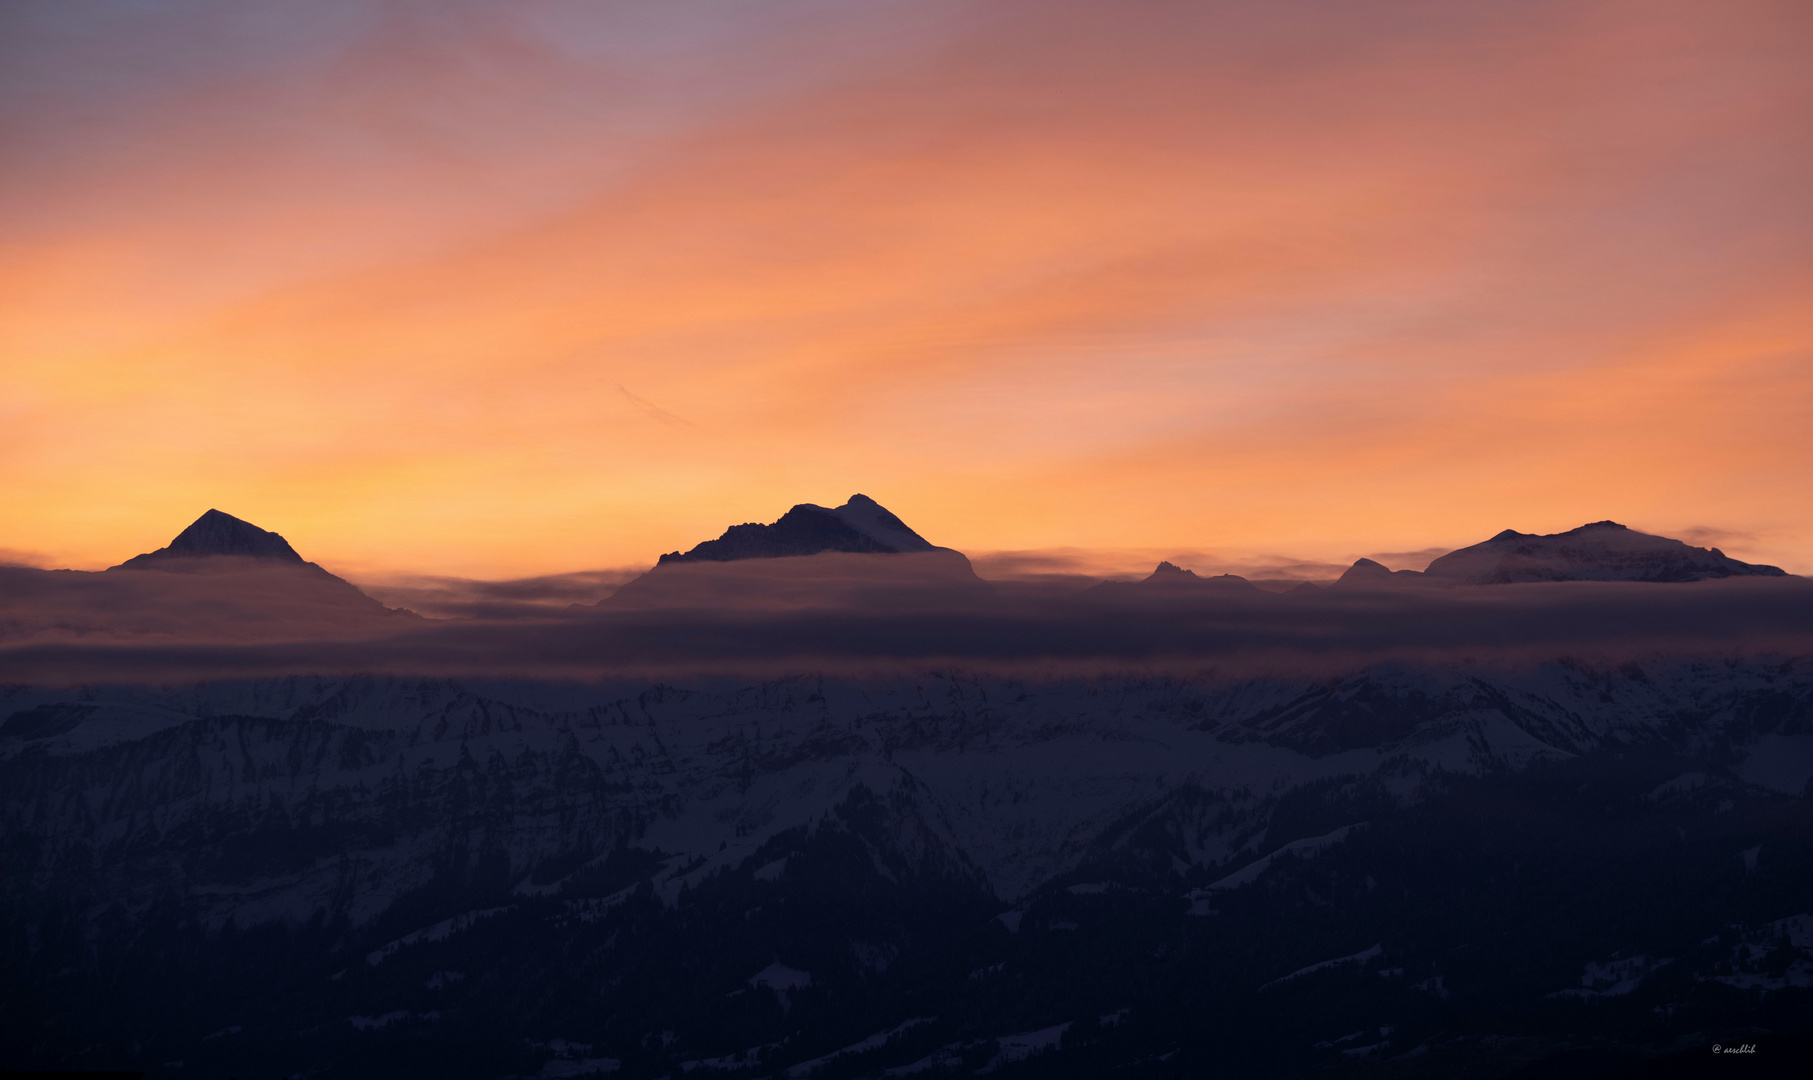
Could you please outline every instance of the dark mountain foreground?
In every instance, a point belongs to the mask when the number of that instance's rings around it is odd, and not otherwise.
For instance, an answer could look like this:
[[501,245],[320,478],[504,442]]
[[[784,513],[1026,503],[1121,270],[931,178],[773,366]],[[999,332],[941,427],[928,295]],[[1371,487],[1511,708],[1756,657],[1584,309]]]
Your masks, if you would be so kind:
[[1300,1077],[1615,1076],[1700,1067],[1717,1045],[1757,1047],[1729,1075],[1758,1075],[1806,1053],[1813,1012],[1813,659],[1676,657],[1610,666],[1560,660],[1516,666],[1384,662],[1319,677],[1014,679],[930,672],[908,677],[577,683],[358,678],[249,679],[169,688],[8,689],[0,698],[0,1065],[147,1069],[156,1077]]

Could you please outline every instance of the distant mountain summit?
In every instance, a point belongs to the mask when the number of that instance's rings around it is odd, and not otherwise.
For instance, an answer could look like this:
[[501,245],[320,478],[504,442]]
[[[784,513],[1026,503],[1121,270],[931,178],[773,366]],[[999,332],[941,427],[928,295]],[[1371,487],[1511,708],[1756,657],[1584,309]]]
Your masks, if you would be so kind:
[[1168,561],[1161,561],[1148,577],[1135,581],[1107,581],[1087,589],[1083,595],[1093,598],[1143,599],[1160,597],[1173,598],[1226,594],[1230,595],[1256,593],[1261,591],[1247,579],[1238,575],[1224,574],[1205,577]]
[[401,609],[391,609],[315,563],[305,561],[282,536],[216,510],[209,510],[163,547],[99,572],[0,566],[0,643],[44,634],[124,640],[144,635],[161,642],[257,642],[351,640],[398,629],[420,617]]
[[1393,587],[1405,585],[1488,585],[1572,581],[1603,581],[1673,583],[1742,576],[1789,577],[1778,567],[1743,562],[1728,557],[1719,550],[1695,547],[1674,539],[1639,532],[1612,521],[1600,521],[1556,534],[1526,534],[1508,529],[1483,542],[1437,557],[1424,571],[1390,570],[1372,559],[1358,559],[1334,585],[1345,589]]
[[1372,559],[1360,557],[1332,586],[1340,589],[1386,587],[1405,584],[1414,584],[1426,580],[1426,574],[1412,570],[1393,571]]
[[961,552],[931,544],[873,499],[857,493],[840,507],[797,504],[771,524],[748,523],[729,527],[719,539],[704,541],[688,551],[663,554],[654,569],[625,584],[599,605],[605,608],[680,608],[730,610],[826,608],[909,611],[950,604],[969,604],[994,594]]
[[210,509],[180,533],[165,547],[129,559],[113,569],[156,569],[173,561],[218,556],[237,556],[303,565],[308,565],[282,536],[215,509]]
[[1686,582],[1738,576],[1787,577],[1780,568],[1734,560],[1717,549],[1698,548],[1674,539],[1639,532],[1612,521],[1600,521],[1557,534],[1526,534],[1508,529],[1483,542],[1436,558],[1423,573],[1435,582],[1486,585],[1554,581]]
[[856,493],[844,505],[829,509],[813,504],[797,504],[772,524],[746,523],[729,527],[719,539],[704,541],[685,553],[676,552],[660,555],[659,564],[702,562],[728,562],[752,559],[803,556],[831,552],[856,553],[899,553],[940,551],[874,500]]

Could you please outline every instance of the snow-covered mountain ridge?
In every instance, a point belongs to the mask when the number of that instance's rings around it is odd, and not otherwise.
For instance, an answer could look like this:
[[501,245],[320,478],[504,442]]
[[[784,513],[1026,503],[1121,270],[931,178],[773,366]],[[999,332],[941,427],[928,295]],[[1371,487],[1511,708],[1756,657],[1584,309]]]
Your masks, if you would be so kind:
[[[1442,1037],[1444,1009],[1586,1005],[1562,992],[1625,954],[1675,959],[1631,976],[1632,993],[1661,995],[1701,938],[1705,984],[1741,992],[1719,969],[1746,942],[1802,910],[1798,822],[1813,769],[1813,661],[1756,657],[1596,666],[1559,661],[1518,670],[1380,663],[1339,677],[1016,679],[947,673],[869,680],[812,676],[657,684],[318,677],[67,690],[9,687],[0,697],[1,945],[17,978],[1,987],[24,1023],[13,1038],[86,1062],[73,1048],[129,1039],[186,1061],[245,1071],[247,1056],[373,1076],[433,1044],[448,1075],[579,1075],[574,1068],[651,1077],[704,1068],[751,1078],[795,1068],[830,1079],[916,1066],[1070,1076],[1155,1058],[1214,1014],[1337,1064],[1357,1023],[1399,1031],[1364,1045],[1381,1057]],[[196,980],[185,996],[105,980],[113,970]],[[1684,923],[1669,897],[1685,874],[1713,907]],[[1579,898],[1605,892],[1614,923],[1582,928]],[[1512,951],[1493,951],[1509,903],[1525,930]],[[114,995],[105,1022],[56,1003]],[[1750,927],[1723,944],[1718,925]]]
[[1734,560],[1718,549],[1696,547],[1671,538],[1646,534],[1609,520],[1586,524],[1564,532],[1539,536],[1506,529],[1487,540],[1437,557],[1423,570],[1390,570],[1371,559],[1359,559],[1338,582],[1347,587],[1430,584],[1489,586],[1539,582],[1598,581],[1676,583],[1733,577],[1788,577],[1780,568]]
[[1510,677],[1475,671],[1384,666],[1338,679],[1256,679],[1224,686],[1163,678],[1037,683],[946,674],[880,684],[808,676],[746,686],[712,679],[690,687],[483,683],[375,677],[217,683],[171,691],[99,687],[73,694],[14,689],[1,702],[0,751],[13,778],[6,827],[42,833],[46,851],[89,851],[104,874],[114,845],[123,852],[219,819],[327,821],[394,839],[337,852],[337,861],[219,895],[213,921],[301,917],[341,902],[357,924],[430,874],[423,849],[475,828],[519,876],[558,854],[624,842],[701,859],[692,876],[735,865],[774,834],[815,821],[857,788],[908,793],[924,827],[1008,901],[1071,869],[1119,821],[1190,787],[1242,808],[1238,826],[1180,839],[1179,859],[1203,867],[1226,859],[1266,824],[1259,807],[1273,793],[1337,775],[1391,774],[1407,794],[1430,772],[1478,773],[1568,756],[1620,739],[1663,735],[1707,743],[1761,734],[1771,715],[1813,709],[1813,664],[1667,664],[1602,671],[1550,664]]

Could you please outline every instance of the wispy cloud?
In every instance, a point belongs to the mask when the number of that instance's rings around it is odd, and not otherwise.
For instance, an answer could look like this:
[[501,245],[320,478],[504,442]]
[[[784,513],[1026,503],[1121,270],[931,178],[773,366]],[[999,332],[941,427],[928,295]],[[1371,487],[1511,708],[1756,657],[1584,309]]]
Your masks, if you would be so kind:
[[1413,551],[1383,552],[1371,553],[1366,556],[1394,570],[1409,569],[1420,571],[1436,558],[1449,553],[1453,548],[1433,547]]
[[1691,526],[1670,534],[1692,545],[1707,547],[1726,547],[1741,548],[1756,545],[1761,539],[1760,533],[1751,531],[1737,530],[1706,526]]
[[506,619],[543,617],[575,605],[595,604],[613,594],[619,586],[642,573],[646,567],[586,571],[504,580],[489,580],[444,576],[392,576],[355,580],[361,589],[388,606],[405,608],[425,616],[440,618]]
[[622,396],[646,415],[665,425],[672,427],[693,427],[690,421],[666,411],[632,392],[620,384],[616,388]]
[[968,552],[978,574],[990,580],[1007,581],[1066,577],[1084,580],[1128,580],[1148,576],[1159,562],[1168,561],[1202,575],[1233,574],[1251,579],[1273,581],[1316,581],[1337,579],[1347,564],[1269,554],[1240,553],[1183,548],[1097,548],[1056,547],[1042,549]]
[[0,566],[33,567],[44,567],[48,561],[46,556],[40,552],[22,550],[0,546]]
[[[752,566],[706,566],[704,586],[574,608],[551,602],[574,582],[517,583],[502,591],[529,593],[530,603],[500,602],[496,615],[431,622],[360,607],[323,583],[281,575],[239,576],[112,572],[83,575],[8,569],[0,621],[0,682],[173,681],[228,674],[377,672],[590,678],[653,671],[741,673],[834,670],[913,671],[932,666],[1041,670],[1049,674],[1125,670],[1184,674],[1254,665],[1305,672],[1392,658],[1526,664],[1589,656],[1813,654],[1813,583],[1798,578],[1741,578],[1685,584],[1576,582],[1404,591],[1184,592],[1126,587],[1114,592],[925,588],[927,580],[865,580],[845,559],[812,567]],[[122,588],[141,602],[122,605]]]

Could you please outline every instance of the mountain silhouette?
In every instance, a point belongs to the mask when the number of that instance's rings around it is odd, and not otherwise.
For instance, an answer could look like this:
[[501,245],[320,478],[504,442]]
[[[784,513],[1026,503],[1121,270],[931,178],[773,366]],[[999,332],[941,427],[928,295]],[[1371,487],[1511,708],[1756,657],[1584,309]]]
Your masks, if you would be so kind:
[[1439,583],[1486,585],[1552,581],[1618,581],[1672,583],[1741,576],[1787,577],[1780,568],[1734,560],[1719,550],[1695,547],[1674,539],[1639,532],[1610,520],[1587,524],[1565,532],[1547,535],[1527,534],[1508,529],[1483,542],[1436,558],[1424,572],[1425,577]]
[[209,509],[180,533],[165,547],[132,558],[110,569],[157,569],[173,561],[218,556],[236,556],[300,565],[308,565],[282,536],[215,509]]
[[1360,557],[1331,587],[1344,589],[1381,587],[1426,582],[1426,576],[1421,572],[1410,570],[1393,571],[1372,559]]
[[720,538],[703,542],[688,551],[664,554],[650,571],[624,585],[600,605],[607,608],[666,608],[775,609],[834,607],[908,611],[949,603],[968,603],[993,594],[960,551],[933,545],[873,499],[858,493],[840,507],[797,504],[771,524],[748,523],[729,527]]
[[205,641],[262,642],[360,638],[419,620],[415,613],[387,607],[351,583],[302,558],[282,536],[212,508],[181,532],[168,545],[100,572],[0,567],[0,643],[50,635],[115,640],[153,634],[159,642]]
[[1150,575],[1138,581],[1107,581],[1085,590],[1082,596],[1093,599],[1130,599],[1198,597],[1221,595],[1259,594],[1260,590],[1247,579],[1238,575],[1226,574],[1204,577],[1168,561],[1161,561]]
[[1508,529],[1480,543],[1438,557],[1423,571],[1391,570],[1371,559],[1359,558],[1333,585],[1344,590],[1422,585],[1443,586],[1485,586],[1526,583],[1576,581],[1679,583],[1731,577],[1791,577],[1775,566],[1746,563],[1726,556],[1721,550],[1694,547],[1679,540],[1643,533],[1609,520],[1554,534],[1527,534]]
[[729,527],[719,539],[706,541],[685,552],[673,552],[660,556],[658,563],[727,562],[749,559],[804,556],[828,552],[896,554],[939,550],[874,500],[856,493],[841,507],[827,508],[813,504],[797,504],[772,524],[747,523]]

